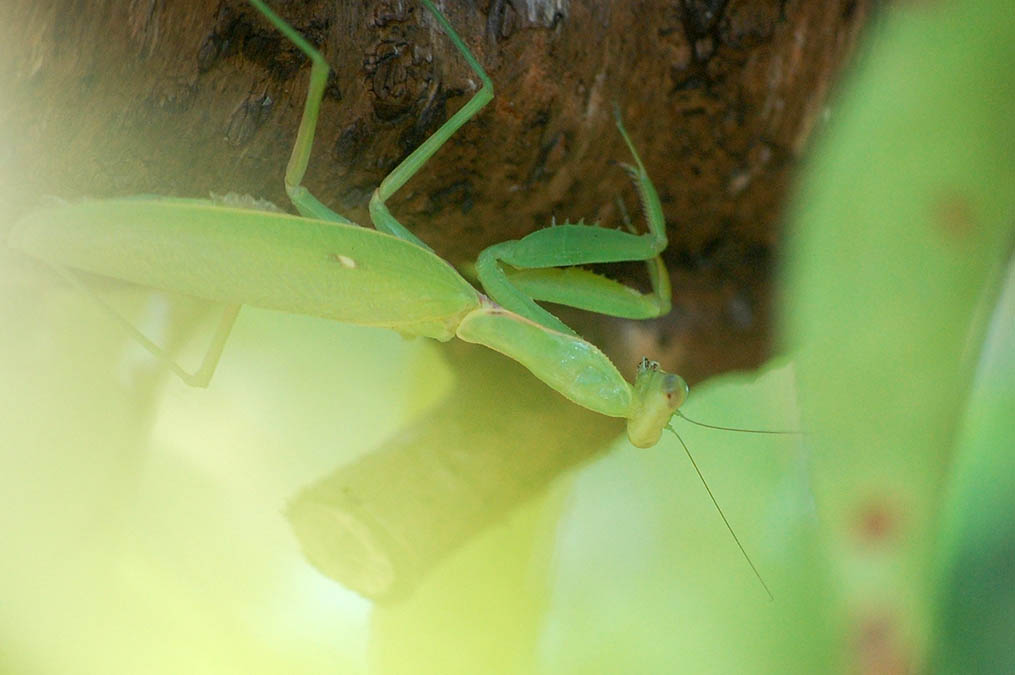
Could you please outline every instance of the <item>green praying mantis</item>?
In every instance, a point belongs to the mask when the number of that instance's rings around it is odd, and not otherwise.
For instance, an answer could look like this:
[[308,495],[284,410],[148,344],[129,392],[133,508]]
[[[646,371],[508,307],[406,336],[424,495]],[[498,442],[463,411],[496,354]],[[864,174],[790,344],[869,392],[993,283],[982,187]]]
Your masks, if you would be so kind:
[[[633,156],[635,165],[626,167],[639,190],[650,230],[644,234],[568,222],[537,231],[521,239],[492,245],[481,253],[474,268],[485,293],[480,293],[446,261],[397,221],[385,204],[462,125],[478,113],[493,97],[493,83],[468,48],[430,0],[421,0],[482,82],[469,101],[396,167],[375,190],[368,206],[374,229],[363,228],[328,208],[303,186],[329,69],[321,53],[261,0],[249,1],[311,60],[311,74],[303,115],[285,175],[286,192],[301,217],[207,200],[148,197],[97,200],[38,210],[17,222],[10,235],[10,245],[55,266],[70,278],[67,267],[226,304],[222,319],[200,368],[189,373],[131,325],[129,331],[189,385],[207,387],[241,304],[313,315],[353,324],[386,327],[404,334],[446,341],[454,337],[487,346],[521,363],[542,381],[577,404],[601,414],[627,419],[628,437],[636,447],[652,447],[689,391],[683,379],[643,359],[633,387],[599,349],[585,340],[534,300],[547,301],[626,318],[652,318],[670,311],[670,285],[660,254],[667,245],[663,212],[656,191],[620,119],[616,123]],[[575,265],[647,260],[653,290],[646,295]]]
[[[407,157],[376,187],[368,207],[374,230],[361,227],[327,207],[303,186],[329,69],[323,55],[261,0],[248,1],[311,60],[311,73],[303,114],[285,174],[285,188],[298,216],[220,200],[141,197],[89,201],[38,210],[19,220],[11,231],[9,245],[49,264],[78,287],[75,269],[222,303],[226,307],[199,369],[189,372],[123,317],[106,307],[137,340],[189,385],[208,386],[241,304],[305,314],[447,341],[454,337],[491,348],[522,364],[544,383],[575,403],[600,414],[627,419],[627,435],[634,447],[653,447],[689,394],[684,379],[643,358],[632,386],[598,348],[581,337],[535,301],[551,302],[624,318],[643,319],[665,315],[670,309],[670,282],[660,255],[668,244],[660,199],[617,112],[616,125],[633,158],[633,165],[624,165],[638,190],[649,230],[642,234],[581,223],[565,223],[541,229],[521,239],[499,243],[482,251],[474,267],[483,293],[395,219],[385,204],[462,125],[493,99],[493,83],[463,41],[430,0],[422,1],[482,83],[469,101]],[[580,265],[645,260],[652,290],[645,294],[584,269]]]

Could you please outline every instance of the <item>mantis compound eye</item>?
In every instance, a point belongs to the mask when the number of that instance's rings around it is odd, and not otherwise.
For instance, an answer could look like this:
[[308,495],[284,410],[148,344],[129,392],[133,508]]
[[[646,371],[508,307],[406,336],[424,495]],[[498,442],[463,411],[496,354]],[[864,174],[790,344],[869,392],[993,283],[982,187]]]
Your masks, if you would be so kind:
[[676,374],[666,373],[663,384],[663,389],[670,401],[676,401],[675,410],[686,400],[689,394],[689,387],[682,377]]
[[658,442],[663,430],[676,410],[683,404],[688,395],[689,389],[685,381],[679,376],[662,370],[657,363],[642,359],[634,385],[634,397],[631,414],[628,420],[628,435],[631,443],[637,447],[650,447]]

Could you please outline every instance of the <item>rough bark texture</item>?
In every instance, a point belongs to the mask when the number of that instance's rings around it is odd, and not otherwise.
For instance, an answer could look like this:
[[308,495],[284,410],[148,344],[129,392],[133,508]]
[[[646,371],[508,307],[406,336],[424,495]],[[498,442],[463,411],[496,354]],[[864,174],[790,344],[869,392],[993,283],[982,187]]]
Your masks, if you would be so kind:
[[[665,257],[674,281],[674,311],[661,321],[639,324],[585,317],[578,326],[625,364],[651,354],[693,382],[718,371],[757,364],[769,349],[770,281],[778,237],[777,224],[793,165],[823,109],[830,82],[848,54],[873,1],[685,0],[681,2],[570,2],[566,0],[444,0],[443,9],[495,81],[496,99],[468,125],[391,201],[392,212],[453,263],[473,260],[481,248],[566,218],[620,223],[615,203],[618,194],[634,209],[634,192],[614,163],[630,159],[611,121],[611,104],[616,100],[662,198],[672,241]],[[69,198],[151,193],[193,197],[235,191],[286,203],[281,178],[301,113],[309,69],[305,58],[241,0],[8,0],[0,17],[0,115],[5,211],[14,217],[49,194]],[[370,192],[390,169],[467,99],[477,80],[421,7],[409,1],[278,2],[277,9],[323,51],[335,71],[327,92],[307,184],[323,202],[365,224]],[[610,275],[639,284],[644,279],[641,265],[611,266]]]

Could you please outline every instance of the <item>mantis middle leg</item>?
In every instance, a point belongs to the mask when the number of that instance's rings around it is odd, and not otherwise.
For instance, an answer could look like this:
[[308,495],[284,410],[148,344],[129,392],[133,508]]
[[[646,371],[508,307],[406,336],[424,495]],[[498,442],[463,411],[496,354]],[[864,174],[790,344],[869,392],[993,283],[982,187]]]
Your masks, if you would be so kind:
[[482,67],[446,19],[429,0],[421,0],[441,26],[450,39],[482,82],[482,86],[469,101],[399,164],[381,183],[372,196],[369,206],[371,220],[377,229],[413,242],[425,248],[430,248],[396,220],[386,206],[386,200],[408,181],[437,150],[466,122],[478,113],[493,97],[493,84]]
[[285,187],[291,202],[300,214],[306,217],[352,225],[356,224],[326,206],[302,184],[310,158],[321,103],[327,83],[329,67],[322,54],[297,31],[260,0],[249,0],[266,18],[311,60],[311,69],[309,85],[297,137],[285,173]]

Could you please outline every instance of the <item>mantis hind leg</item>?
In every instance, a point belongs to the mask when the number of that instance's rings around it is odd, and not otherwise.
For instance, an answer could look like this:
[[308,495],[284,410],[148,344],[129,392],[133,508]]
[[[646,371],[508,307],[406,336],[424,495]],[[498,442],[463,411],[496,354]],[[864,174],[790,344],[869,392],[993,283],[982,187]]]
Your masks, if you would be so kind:
[[217,326],[200,365],[195,371],[189,372],[180,365],[169,352],[149,338],[129,320],[82,282],[74,272],[61,266],[53,264],[50,266],[63,278],[89,298],[101,309],[110,316],[132,337],[154,356],[160,360],[187,385],[202,388],[207,387],[217,367],[226,342],[242,305],[225,304]]
[[469,101],[399,164],[381,183],[372,196],[369,206],[371,220],[377,229],[409,241],[428,249],[429,247],[394,218],[385,204],[386,200],[408,181],[437,150],[465,123],[490,101],[494,95],[492,82],[471,52],[445,18],[429,0],[421,0],[441,26],[448,37],[482,82],[482,86]]
[[[568,223],[539,230],[519,240],[500,243],[485,249],[480,255],[476,265],[476,272],[486,292],[502,306],[554,330],[570,334],[574,332],[549,312],[535,303],[536,299],[625,318],[646,319],[663,315],[669,311],[671,304],[670,280],[660,255],[667,245],[664,216],[657,193],[623,125],[619,112],[615,110],[616,124],[635,161],[635,165],[623,165],[637,187],[648,224],[648,231],[642,235],[590,225]],[[578,265],[628,261],[645,260],[648,267],[652,291],[646,295],[587,270],[572,267]]]

